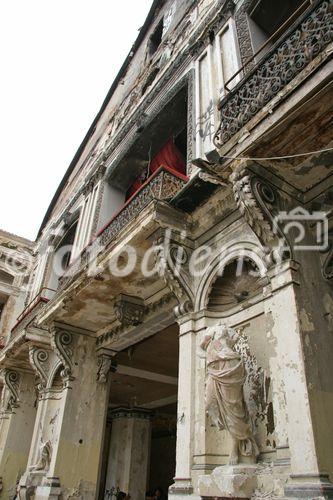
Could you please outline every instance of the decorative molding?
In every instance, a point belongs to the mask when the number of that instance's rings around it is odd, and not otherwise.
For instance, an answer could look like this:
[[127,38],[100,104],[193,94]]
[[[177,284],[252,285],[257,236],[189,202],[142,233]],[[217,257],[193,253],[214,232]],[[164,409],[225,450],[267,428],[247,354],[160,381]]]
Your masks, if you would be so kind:
[[178,300],[179,304],[174,310],[176,317],[180,317],[187,313],[192,311],[194,306],[194,294],[192,288],[192,279],[188,270],[189,260],[190,260],[189,249],[175,241],[169,240],[165,234],[158,239],[155,246],[155,258],[159,276],[163,279],[165,283]]
[[47,383],[50,366],[49,363],[49,353],[47,350],[40,348],[36,346],[29,346],[29,357],[30,363],[35,372],[38,377],[40,382],[38,386],[38,390],[40,391],[46,387]]
[[249,162],[242,162],[229,177],[232,184],[235,201],[240,212],[248,224],[252,229],[258,238],[266,255],[266,264],[270,265],[276,262],[280,262],[283,255],[287,250],[288,257],[292,257],[292,252],[291,247],[286,237],[277,222],[277,220],[274,216],[274,211],[278,204],[278,193],[270,184],[256,176],[248,167]]
[[18,408],[20,404],[19,395],[20,378],[20,374],[16,371],[11,369],[3,369],[2,372],[6,389],[8,391],[7,394],[4,394],[2,400],[2,412],[7,413],[13,413],[15,408]]
[[[97,338],[96,342],[97,346],[99,346],[106,342],[109,343],[117,340],[122,333],[126,331],[129,327],[126,325],[118,325],[112,329],[103,333]],[[149,315],[157,311],[162,307],[170,302],[174,297],[174,293],[170,293],[165,295],[157,301],[150,304],[145,307],[144,315],[143,319]]]
[[114,373],[117,368],[117,364],[114,358],[116,353],[107,349],[101,349],[98,353],[98,363],[97,382],[101,384],[105,384],[107,382],[109,373]]
[[150,420],[152,415],[152,411],[144,408],[128,408],[120,407],[118,408],[112,409],[109,413],[109,418],[113,420],[120,418],[133,418],[145,420]]
[[66,382],[72,379],[72,367],[73,369],[72,359],[73,351],[71,346],[73,343],[73,337],[71,333],[65,330],[54,328],[51,332],[51,344],[58,358],[61,362],[64,368],[61,372],[61,378]]
[[328,238],[328,247],[326,251],[324,252],[320,252],[325,254],[324,260],[322,266],[322,274],[325,280],[332,283],[333,275],[333,231],[329,231]]
[[[242,62],[242,66],[246,64],[248,60],[252,58],[254,54],[251,39],[248,20],[248,11],[252,4],[253,4],[253,0],[245,0],[242,4],[240,8],[235,15],[235,22],[236,26],[239,49]],[[254,61],[250,61],[252,62],[248,64],[246,66],[248,72],[254,65]]]
[[221,102],[219,106],[221,113],[221,122],[213,139],[217,151],[226,143],[240,130],[272,99],[308,65],[332,40],[332,30],[333,16],[329,1],[317,1],[311,12],[299,17],[297,29],[293,26],[284,36],[264,57]]
[[120,294],[116,300],[114,306],[115,311],[117,320],[121,323],[122,326],[136,326],[142,323],[145,311],[145,307],[143,299],[136,297]]
[[86,196],[93,191],[93,190],[99,181],[103,179],[106,172],[106,168],[105,163],[103,160],[98,166],[96,170],[93,173],[86,181],[82,189],[82,193]]
[[[179,54],[170,66],[151,89],[143,101],[137,107],[137,108],[128,120],[129,109],[125,116],[126,120],[119,126],[118,132],[110,142],[95,159],[95,165],[90,166],[93,174],[98,171],[100,166],[105,167],[107,159],[126,137],[132,128],[136,128],[141,119],[145,114],[145,109],[158,99],[158,103],[154,107],[149,113],[149,117],[144,121],[144,126],[148,125],[158,114],[160,111],[179,91],[188,81],[189,89],[193,90],[193,76],[194,70],[191,70],[181,78],[169,89],[167,87],[172,80],[177,78],[177,70],[181,70],[190,59],[189,51],[184,51]],[[84,184],[74,190],[71,197],[64,210],[51,225],[51,229],[57,228],[61,221],[65,212],[72,207],[83,193],[86,184]],[[117,164],[122,157],[121,151],[116,160]],[[133,143],[137,140],[137,136],[134,136]],[[127,151],[130,144],[126,144],[126,151]]]
[[107,247],[111,241],[115,238],[124,227],[142,212],[142,211],[151,201],[156,199],[166,201],[171,199],[186,183],[186,179],[182,176],[176,174],[163,167],[161,167],[145,186],[137,193],[129,203],[125,205],[121,211],[117,214],[105,228],[98,238],[73,262],[69,269],[69,275],[64,275],[59,281],[60,286],[59,291],[75,279],[77,274],[94,254],[94,247],[98,249]]
[[195,77],[194,70],[191,70],[188,74],[188,91],[187,114],[187,175],[190,176],[192,172],[192,161],[194,156],[195,140],[195,118],[196,114],[195,103]]
[[[131,147],[135,144],[138,139],[138,134],[145,128],[160,114],[162,109],[187,85],[189,95],[194,92],[194,70],[191,69],[183,76],[177,80],[171,73],[168,80],[164,74],[162,77],[163,82],[165,78],[165,85],[163,89],[162,85],[159,92],[155,97],[158,102],[149,113],[148,116],[145,110],[152,103],[148,101],[149,97],[145,99],[138,109],[141,109],[141,112],[136,111],[133,117],[133,122],[128,131],[129,132],[131,128],[136,128],[137,133],[130,138],[126,138],[124,142],[124,146],[117,156],[112,162],[112,172],[114,171],[126,155]],[[193,123],[192,127],[195,127],[194,121],[196,116],[194,114],[192,119]],[[195,138],[193,135],[192,144],[192,149]],[[174,79],[175,83],[172,83],[172,79]],[[142,107],[144,103],[146,106]],[[156,99],[152,99],[153,102]],[[169,80],[171,81],[169,85]]]
[[200,56],[204,49],[211,43],[212,39],[221,29],[233,14],[236,6],[232,0],[218,0],[214,6],[204,19],[198,28],[191,36],[189,42],[189,50],[192,56],[196,58]]

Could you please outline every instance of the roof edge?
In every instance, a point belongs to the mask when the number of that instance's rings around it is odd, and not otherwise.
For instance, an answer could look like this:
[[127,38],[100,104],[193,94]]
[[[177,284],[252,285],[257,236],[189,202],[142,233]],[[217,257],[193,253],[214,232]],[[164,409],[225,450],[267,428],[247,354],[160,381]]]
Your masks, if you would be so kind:
[[145,37],[154,17],[155,11],[165,3],[165,0],[153,0],[151,7],[139,34],[131,48],[126,58],[112,84],[105,98],[99,111],[95,117],[84,138],[74,156],[54,195],[43,219],[36,238],[36,242],[40,237],[47,223],[60,195],[75,167],[89,140],[93,134],[96,126],[99,120],[106,108],[120,81],[124,75],[138,49]]

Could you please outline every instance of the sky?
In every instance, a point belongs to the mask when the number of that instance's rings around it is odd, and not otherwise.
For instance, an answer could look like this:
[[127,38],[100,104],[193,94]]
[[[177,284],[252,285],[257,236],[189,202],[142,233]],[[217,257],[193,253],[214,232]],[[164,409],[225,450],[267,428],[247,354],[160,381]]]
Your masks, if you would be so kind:
[[153,0],[37,0],[1,0],[0,5],[0,30],[1,64],[0,93],[0,228],[27,238],[35,240],[44,215],[61,180],[100,107],[113,81],[138,34]]

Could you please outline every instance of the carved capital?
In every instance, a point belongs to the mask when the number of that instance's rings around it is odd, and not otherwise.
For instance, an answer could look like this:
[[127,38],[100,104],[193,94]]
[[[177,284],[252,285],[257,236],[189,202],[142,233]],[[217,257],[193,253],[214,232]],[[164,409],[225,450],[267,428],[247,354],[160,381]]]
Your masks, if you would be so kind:
[[115,372],[117,367],[116,361],[114,360],[115,352],[108,349],[101,349],[98,353],[98,362],[97,383],[103,384],[107,382],[109,373]]
[[3,395],[2,400],[1,408],[2,412],[7,413],[13,413],[15,408],[19,407],[20,402],[19,397],[20,378],[20,374],[16,371],[11,369],[3,369],[2,373],[6,390]]
[[29,357],[30,363],[36,374],[39,380],[38,389],[40,391],[46,387],[48,378],[49,368],[49,352],[42,348],[35,346],[30,346],[29,351]]
[[73,341],[73,335],[69,332],[65,330],[61,329],[53,328],[51,335],[51,344],[58,358],[61,362],[64,368],[61,372],[61,378],[66,382],[72,379],[72,372],[73,366],[72,359],[73,351],[72,347]]
[[114,307],[116,316],[118,320],[122,326],[129,326],[131,325],[136,326],[142,323],[145,311],[145,308],[143,299],[136,297],[120,294],[115,302]]

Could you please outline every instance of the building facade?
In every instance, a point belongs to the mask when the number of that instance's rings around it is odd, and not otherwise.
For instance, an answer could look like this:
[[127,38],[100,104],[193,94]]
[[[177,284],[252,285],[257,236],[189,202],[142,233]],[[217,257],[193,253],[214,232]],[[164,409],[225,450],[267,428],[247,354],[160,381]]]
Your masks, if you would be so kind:
[[[144,499],[146,492],[159,486],[174,500],[206,498],[333,498],[333,412],[332,183],[332,65],[333,1],[205,0],[155,0],[141,31],[49,206],[33,249],[30,272],[20,276],[24,297],[15,313],[20,316],[6,325],[6,340],[0,356],[4,384],[0,430],[0,499],[111,499],[120,489],[136,500]],[[245,451],[229,462],[232,430],[214,425],[207,409],[207,388],[211,365],[200,349],[211,327],[238,330],[232,358],[240,360],[246,375],[241,382],[246,414],[258,452],[255,460]],[[231,397],[224,411],[229,415],[239,407]]]

